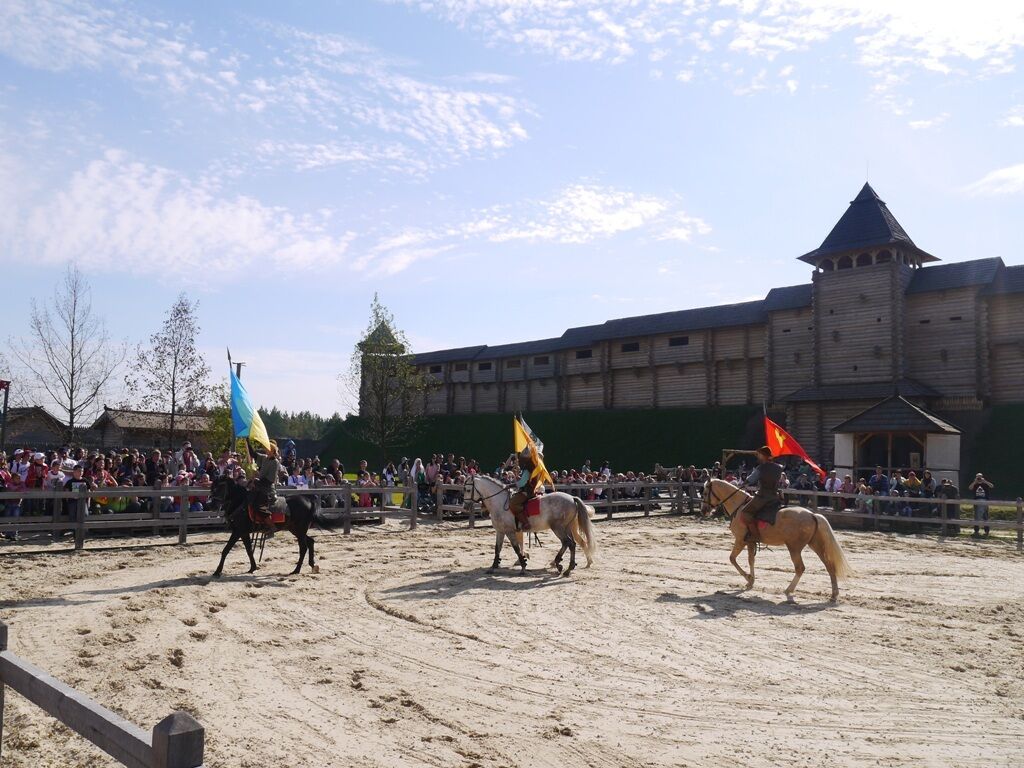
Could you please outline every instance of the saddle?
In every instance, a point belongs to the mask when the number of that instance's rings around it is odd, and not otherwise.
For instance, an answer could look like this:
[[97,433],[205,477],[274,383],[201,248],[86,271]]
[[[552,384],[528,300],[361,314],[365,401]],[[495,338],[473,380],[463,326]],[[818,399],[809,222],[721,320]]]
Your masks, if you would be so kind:
[[759,528],[763,528],[768,525],[774,525],[776,522],[777,514],[783,506],[783,501],[779,498],[768,503],[755,513],[754,517],[758,522]]
[[540,508],[541,496],[535,496],[526,503],[525,512],[528,517],[536,516],[540,514]]

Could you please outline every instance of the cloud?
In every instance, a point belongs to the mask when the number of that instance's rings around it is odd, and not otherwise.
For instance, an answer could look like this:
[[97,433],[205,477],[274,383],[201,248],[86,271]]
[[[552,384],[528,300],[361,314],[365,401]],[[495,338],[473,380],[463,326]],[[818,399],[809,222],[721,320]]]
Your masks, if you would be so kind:
[[716,61],[730,54],[769,60],[804,51],[841,37],[855,48],[853,58],[880,76],[897,68],[913,67],[945,75],[959,70],[976,76],[1013,71],[1013,59],[1024,49],[1024,17],[1018,3],[1001,0],[979,0],[973,3],[937,3],[927,0],[731,0],[717,4],[692,0],[479,0],[390,0],[423,10],[470,29],[489,41],[537,51],[563,60],[620,62],[640,52],[650,59],[661,59],[669,47],[684,57],[696,52],[704,59]]
[[478,210],[458,223],[430,228],[408,228],[396,234],[384,236],[354,259],[354,268],[373,274],[397,274],[416,262],[464,247],[486,247],[516,242],[584,245],[630,233],[645,233],[658,240],[691,241],[695,235],[708,235],[712,229],[705,221],[681,210],[677,201],[618,189],[589,182],[578,182],[567,186],[548,199],[530,200]]
[[252,267],[269,265],[277,270],[293,270],[343,262],[353,234],[330,235],[323,216],[297,215],[283,208],[268,206],[249,196],[219,197],[213,191],[166,168],[133,161],[124,151],[110,150],[80,170],[46,200],[23,206],[19,216],[0,220],[6,230],[0,234],[16,259],[56,264],[74,261],[86,267],[121,270],[201,281],[216,275],[231,275]]
[[1001,127],[1024,127],[1024,105],[1013,107],[1000,122]]
[[[480,72],[431,79],[412,74],[416,63],[391,58],[375,48],[343,35],[319,33],[252,19],[241,19],[243,33],[227,37],[218,49],[199,46],[194,28],[146,16],[124,1],[105,8],[80,0],[10,0],[0,4],[0,53],[28,67],[80,76],[115,74],[146,94],[159,96],[174,120],[211,127],[208,136],[225,124],[225,115],[235,118],[223,135],[233,149],[250,142],[259,146],[259,161],[268,161],[268,150],[280,146],[284,159],[303,156],[294,169],[305,170],[341,163],[418,174],[474,156],[497,154],[529,138],[523,119],[532,114],[524,101],[501,90],[513,80],[500,74]],[[249,147],[232,164],[242,170]],[[290,142],[275,141],[286,134]]]
[[918,130],[924,130],[936,127],[946,122],[950,116],[949,112],[944,112],[929,119],[922,119],[910,121],[908,124],[911,129]]
[[990,196],[1010,195],[1024,192],[1024,163],[1022,163],[993,171],[987,174],[982,178],[966,187],[966,191],[971,195]]

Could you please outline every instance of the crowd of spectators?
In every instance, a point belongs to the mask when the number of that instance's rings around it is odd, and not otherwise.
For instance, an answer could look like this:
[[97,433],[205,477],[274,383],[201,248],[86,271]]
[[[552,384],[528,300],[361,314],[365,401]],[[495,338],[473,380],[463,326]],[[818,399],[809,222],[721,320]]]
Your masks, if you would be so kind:
[[[209,489],[216,479],[227,476],[242,481],[252,472],[251,457],[228,451],[197,453],[187,441],[176,451],[126,449],[103,452],[68,446],[44,452],[20,447],[9,456],[0,451],[0,491],[17,492],[23,490],[81,491],[132,487],[176,491],[150,497],[100,496],[90,500],[89,513],[147,511],[158,497],[162,511],[176,512],[186,503],[191,511],[203,511],[206,499],[179,491],[184,488]],[[782,488],[822,493],[817,503],[861,512],[910,517],[933,516],[959,517],[959,509],[947,501],[960,498],[960,490],[950,479],[937,480],[929,470],[894,470],[888,475],[881,466],[855,480],[849,473],[841,477],[834,469],[823,480],[804,463],[782,474]],[[367,460],[360,461],[355,472],[346,478],[344,466],[336,459],[323,464],[318,456],[299,458],[291,440],[281,448],[282,471],[277,484],[290,488],[327,488],[347,484],[352,487],[352,503],[361,507],[373,506],[375,490],[416,485],[421,505],[433,506],[439,486],[461,486],[473,475],[483,471],[476,459],[436,452],[426,461],[404,457],[397,462],[388,462],[379,472],[370,470]],[[701,484],[712,477],[743,485],[750,468],[744,463],[730,470],[717,461],[711,467],[682,466],[654,473],[614,471],[607,460],[595,468],[588,458],[578,469],[550,469],[558,487],[589,502],[643,497],[645,484],[669,479]],[[0,502],[0,509],[6,517],[52,513],[55,500],[11,499]],[[487,473],[513,486],[520,474],[514,453]],[[979,473],[967,488],[971,498],[987,500],[994,486]],[[458,488],[442,489],[441,500],[446,504],[460,503]],[[988,506],[976,505],[973,517],[980,525],[988,522]]]

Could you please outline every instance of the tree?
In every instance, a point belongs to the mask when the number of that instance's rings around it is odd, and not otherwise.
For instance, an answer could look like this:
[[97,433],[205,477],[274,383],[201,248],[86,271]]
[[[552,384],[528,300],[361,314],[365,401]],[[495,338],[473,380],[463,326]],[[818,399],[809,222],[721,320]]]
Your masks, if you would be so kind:
[[36,390],[36,400],[49,399],[58,411],[57,416],[67,423],[68,438],[98,411],[104,393],[125,357],[126,346],[111,341],[102,318],[92,313],[91,292],[87,281],[75,266],[68,266],[61,284],[55,286],[52,304],[41,309],[33,299],[27,336],[19,340],[8,340],[15,358],[30,376],[25,385]]
[[179,415],[193,413],[207,404],[210,389],[208,385],[210,369],[194,344],[199,332],[197,317],[199,301],[191,302],[182,292],[168,311],[163,326],[150,337],[148,348],[138,347],[130,370],[125,377],[125,387],[129,402],[143,409],[169,413],[168,433],[169,445],[174,445],[174,434]]
[[353,421],[354,436],[377,447],[382,461],[387,460],[389,450],[404,444],[414,436],[422,424],[425,396],[432,383],[413,363],[405,335],[396,327],[393,316],[375,294],[371,306],[369,326],[353,350],[346,382],[350,391],[358,394],[358,411],[360,418]]

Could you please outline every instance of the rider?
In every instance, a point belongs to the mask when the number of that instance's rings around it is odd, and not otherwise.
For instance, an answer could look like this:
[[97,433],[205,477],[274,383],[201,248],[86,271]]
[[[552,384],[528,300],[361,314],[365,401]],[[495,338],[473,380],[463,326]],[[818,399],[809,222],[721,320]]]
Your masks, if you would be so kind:
[[250,446],[250,450],[257,464],[257,469],[250,490],[250,504],[253,510],[256,524],[263,526],[269,537],[273,535],[274,529],[272,511],[277,498],[276,491],[276,485],[282,466],[278,458],[278,450],[276,442],[271,439],[269,448],[266,453],[255,451]]
[[760,540],[758,528],[757,514],[773,502],[782,501],[778,489],[783,470],[782,466],[772,461],[772,454],[769,446],[763,446],[756,451],[758,464],[745,480],[745,485],[758,487],[756,493],[741,509],[742,519],[748,530],[745,541],[750,542],[756,542]]
[[530,499],[537,495],[537,488],[540,483],[540,476],[534,477],[534,471],[536,467],[531,456],[528,445],[517,456],[517,460],[520,471],[519,479],[516,484],[518,490],[510,497],[510,508],[516,520],[517,530],[530,531],[530,526],[526,506]]

